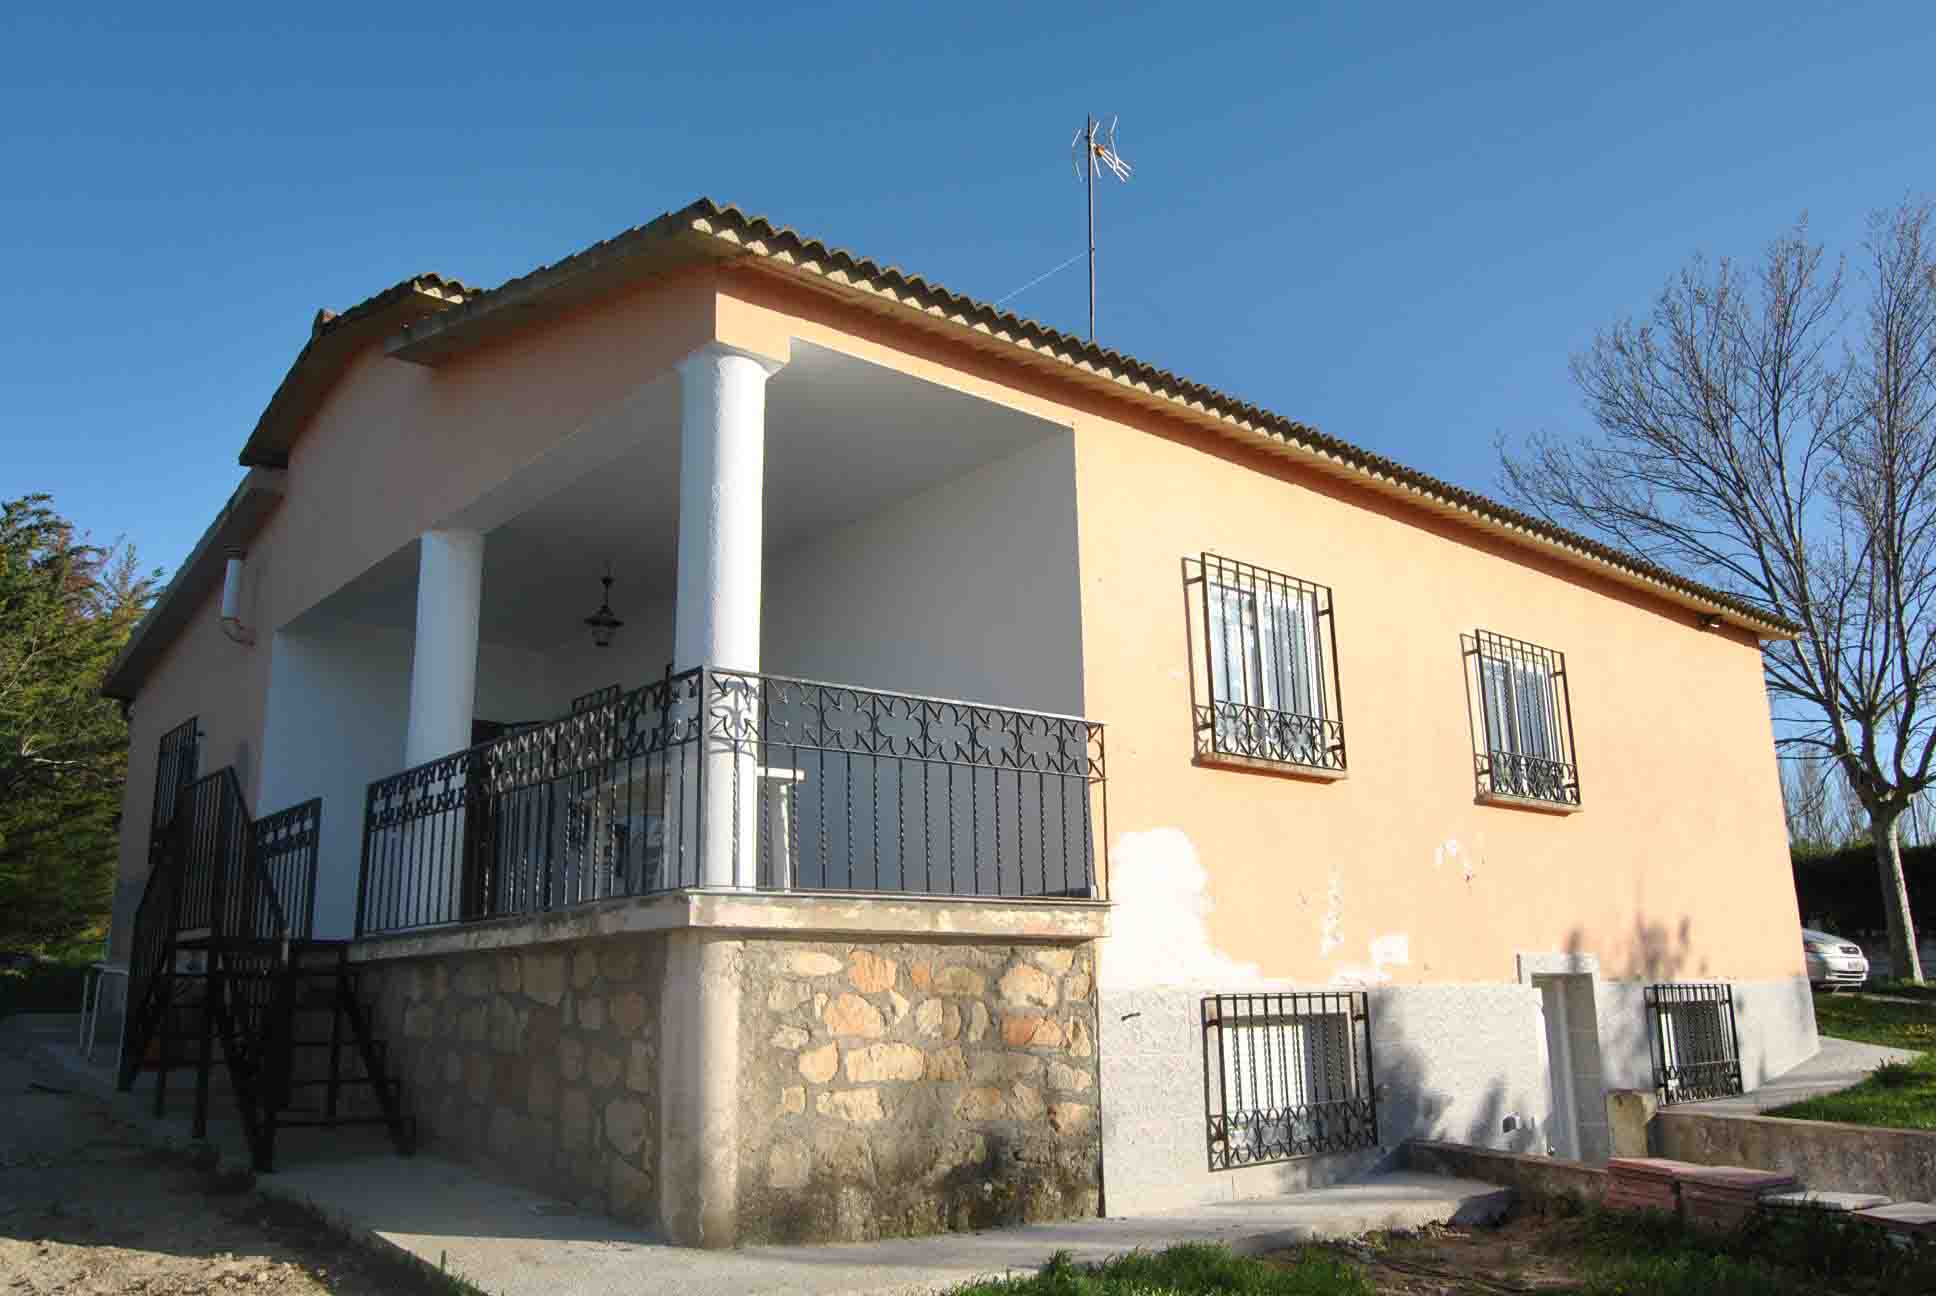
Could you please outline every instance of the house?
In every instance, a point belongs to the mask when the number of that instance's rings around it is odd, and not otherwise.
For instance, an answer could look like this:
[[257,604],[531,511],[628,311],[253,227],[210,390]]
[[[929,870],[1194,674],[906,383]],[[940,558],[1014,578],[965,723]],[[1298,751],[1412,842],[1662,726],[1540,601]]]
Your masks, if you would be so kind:
[[[248,474],[108,677],[134,727],[114,949],[132,964],[135,1044],[122,1073],[228,1058],[266,1165],[278,1126],[364,1118],[690,1244],[856,1237],[1269,1194],[1363,1170],[1415,1135],[1591,1159],[1607,1154],[1606,1090],[1654,1090],[1665,1101],[1755,1086],[1816,1047],[1758,647],[1795,629],[1755,607],[1233,398],[703,200],[487,292],[429,274],[321,316],[240,453]],[[304,1070],[302,1014],[324,1007],[328,1079]],[[361,1109],[339,1090],[351,1072],[369,1083]]]

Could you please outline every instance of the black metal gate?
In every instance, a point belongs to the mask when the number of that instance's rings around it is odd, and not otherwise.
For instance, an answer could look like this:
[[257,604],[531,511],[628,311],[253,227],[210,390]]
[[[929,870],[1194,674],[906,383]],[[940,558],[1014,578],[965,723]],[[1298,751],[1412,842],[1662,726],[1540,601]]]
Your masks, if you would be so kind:
[[1339,992],[1227,994],[1201,1000],[1208,1163],[1212,1171],[1377,1146],[1378,1133],[1366,992]]
[[1713,983],[1670,983],[1647,986],[1645,992],[1656,1095],[1662,1105],[1692,1102],[1741,1094],[1743,1086],[1731,986]]

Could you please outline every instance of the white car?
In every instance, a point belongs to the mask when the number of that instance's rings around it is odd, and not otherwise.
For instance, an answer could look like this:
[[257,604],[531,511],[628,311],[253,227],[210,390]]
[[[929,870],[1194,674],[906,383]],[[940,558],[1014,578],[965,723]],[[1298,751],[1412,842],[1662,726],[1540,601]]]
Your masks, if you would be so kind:
[[1860,946],[1835,935],[1811,929],[1802,929],[1807,974],[1811,984],[1818,987],[1859,986],[1865,982],[1869,971],[1869,963]]

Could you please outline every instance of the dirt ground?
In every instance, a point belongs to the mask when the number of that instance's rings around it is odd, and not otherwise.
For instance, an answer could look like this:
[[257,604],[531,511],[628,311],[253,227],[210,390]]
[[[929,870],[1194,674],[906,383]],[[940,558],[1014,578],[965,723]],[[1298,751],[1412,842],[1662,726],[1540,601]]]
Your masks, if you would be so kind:
[[158,1296],[248,1291],[273,1296],[301,1296],[454,1291],[454,1287],[349,1243],[301,1210],[261,1199],[246,1177],[224,1176],[193,1164],[184,1154],[158,1153],[93,1099],[60,1091],[57,1079],[37,1075],[24,1057],[0,1038],[0,1296],[39,1296],[43,1293],[141,1293]]
[[1382,1237],[1360,1244],[1339,1244],[1333,1248],[1365,1267],[1381,1296],[1516,1296],[1577,1291],[1582,1278],[1566,1256],[1569,1221],[1529,1214],[1514,1216],[1498,1226],[1474,1230],[1434,1227],[1400,1237]]

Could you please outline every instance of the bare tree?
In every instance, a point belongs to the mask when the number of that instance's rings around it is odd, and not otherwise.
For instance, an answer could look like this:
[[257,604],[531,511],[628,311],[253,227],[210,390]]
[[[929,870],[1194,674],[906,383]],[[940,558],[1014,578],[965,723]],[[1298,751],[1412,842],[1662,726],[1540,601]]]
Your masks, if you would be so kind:
[[1583,530],[1774,611],[1800,627],[1796,639],[1764,645],[1764,670],[1780,743],[1789,754],[1816,753],[1840,771],[1869,818],[1895,969],[1921,980],[1896,828],[1917,795],[1936,783],[1936,455],[1936,268],[1928,203],[1907,202],[1873,216],[1863,248],[1863,301],[1851,310],[1842,262],[1829,260],[1802,224],[1774,242],[1755,266],[1696,259],[1665,285],[1647,321],[1623,320],[1600,332],[1570,368],[1599,432],[1583,440],[1545,433],[1501,450],[1505,488],[1517,502],[1549,520]]
[[1817,753],[1809,752],[1781,763],[1781,783],[1789,840],[1793,849],[1816,853],[1834,852],[1858,843],[1864,835],[1862,819],[1867,817],[1842,774]]

